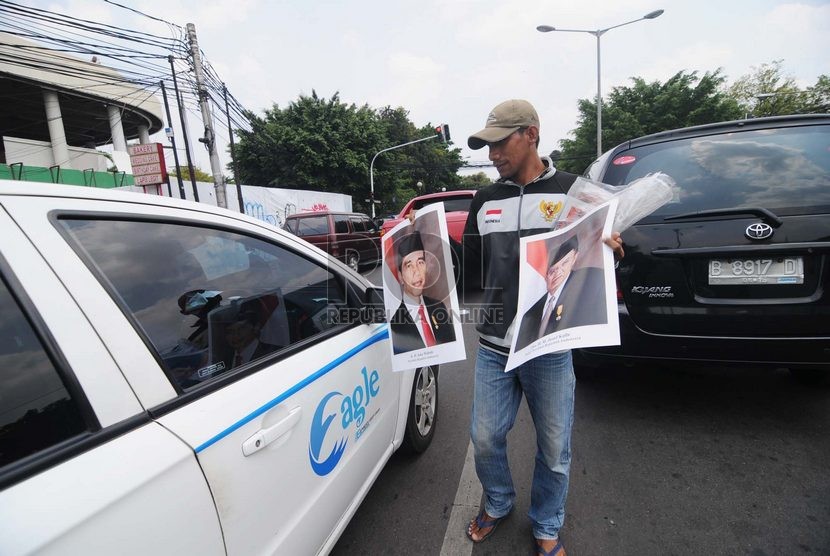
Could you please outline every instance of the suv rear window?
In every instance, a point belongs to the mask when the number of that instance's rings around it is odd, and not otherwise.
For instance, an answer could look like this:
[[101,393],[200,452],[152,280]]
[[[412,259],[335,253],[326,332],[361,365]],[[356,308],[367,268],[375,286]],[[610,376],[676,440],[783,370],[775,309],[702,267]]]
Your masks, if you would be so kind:
[[650,173],[661,171],[671,176],[679,186],[676,198],[656,211],[653,216],[659,216],[722,208],[747,207],[762,207],[782,215],[825,212],[830,211],[830,126],[814,125],[752,131],[739,131],[677,140],[648,145],[616,153],[601,181],[611,185],[627,184]]
[[297,235],[301,237],[304,236],[328,234],[328,216],[316,216],[312,217],[298,218],[297,231]]
[[472,201],[472,197],[468,195],[461,197],[451,197],[425,200],[416,202],[413,208],[417,210],[429,205],[437,203],[443,203],[445,212],[460,211],[468,212]]
[[339,234],[345,233],[349,233],[348,216],[342,215],[334,215],[334,233]]

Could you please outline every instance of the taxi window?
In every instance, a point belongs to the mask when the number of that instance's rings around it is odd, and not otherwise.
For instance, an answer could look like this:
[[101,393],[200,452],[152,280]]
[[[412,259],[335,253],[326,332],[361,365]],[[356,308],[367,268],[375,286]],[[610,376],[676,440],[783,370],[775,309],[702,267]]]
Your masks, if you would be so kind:
[[217,229],[161,222],[78,219],[59,220],[70,240],[151,346],[172,382],[184,390],[269,356],[337,325],[332,315],[345,303],[342,283],[325,268],[287,249],[260,239]]
[[0,468],[86,432],[87,428],[79,408],[34,330],[3,281],[0,279]]

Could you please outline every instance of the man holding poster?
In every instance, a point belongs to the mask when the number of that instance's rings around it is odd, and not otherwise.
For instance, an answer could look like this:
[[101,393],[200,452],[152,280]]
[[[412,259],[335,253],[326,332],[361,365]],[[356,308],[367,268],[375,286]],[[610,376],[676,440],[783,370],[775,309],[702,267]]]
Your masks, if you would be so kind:
[[[522,396],[526,397],[537,435],[537,449],[531,492],[531,505],[528,512],[538,553],[547,555],[564,556],[565,552],[558,535],[564,521],[570,464],[570,440],[573,417],[575,380],[570,351],[540,353],[505,373],[517,324],[521,243],[523,238],[552,230],[565,203],[566,195],[577,176],[555,170],[550,158],[538,156],[539,118],[533,106],[525,100],[508,100],[495,107],[487,117],[484,129],[470,136],[467,143],[472,150],[489,147],[489,157],[501,177],[497,182],[478,191],[471,205],[464,233],[464,273],[471,283],[481,283],[484,290],[483,306],[475,311],[480,343],[476,360],[471,432],[477,474],[484,490],[484,506],[466,529],[467,536],[475,543],[482,542],[495,532],[498,523],[512,511],[516,495],[507,459],[507,435],[515,421]],[[621,258],[623,251],[619,234],[609,234],[604,241]]]

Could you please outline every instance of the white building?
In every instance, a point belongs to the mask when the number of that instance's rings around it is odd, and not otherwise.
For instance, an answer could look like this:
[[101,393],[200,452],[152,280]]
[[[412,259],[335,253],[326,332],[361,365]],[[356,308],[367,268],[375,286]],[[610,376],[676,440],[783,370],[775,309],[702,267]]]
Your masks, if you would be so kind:
[[[5,33],[0,33],[0,98],[5,99],[0,105],[0,163],[77,170],[105,171],[114,164],[121,171],[130,173],[127,140],[138,138],[143,143],[149,142],[149,135],[163,129],[162,108],[152,91],[129,82],[120,73],[95,62],[46,48],[40,44]],[[95,148],[103,145],[112,145],[112,163]]]

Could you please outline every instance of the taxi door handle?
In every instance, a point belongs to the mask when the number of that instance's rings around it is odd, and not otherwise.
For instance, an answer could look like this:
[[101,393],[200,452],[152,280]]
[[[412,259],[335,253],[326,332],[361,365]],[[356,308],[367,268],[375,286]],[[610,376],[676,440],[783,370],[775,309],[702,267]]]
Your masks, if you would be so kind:
[[268,428],[262,429],[249,438],[243,443],[242,448],[243,453],[246,457],[262,449],[267,445],[284,437],[299,421],[302,414],[302,408],[298,406],[290,410],[287,416]]

